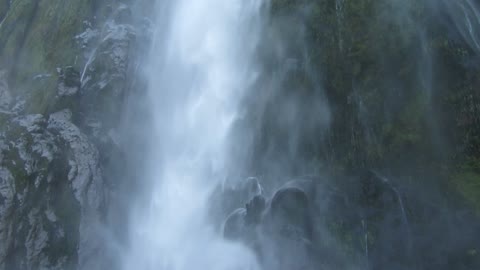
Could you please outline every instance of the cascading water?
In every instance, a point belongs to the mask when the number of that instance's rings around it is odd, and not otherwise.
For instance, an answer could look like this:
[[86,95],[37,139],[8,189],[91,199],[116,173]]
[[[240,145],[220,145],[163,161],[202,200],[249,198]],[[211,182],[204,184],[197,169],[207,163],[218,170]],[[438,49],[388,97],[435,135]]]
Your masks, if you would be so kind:
[[186,269],[258,269],[255,256],[244,247],[228,242],[222,238],[210,223],[208,215],[208,199],[212,191],[227,175],[230,162],[238,162],[228,159],[229,133],[231,126],[239,116],[240,101],[257,76],[253,59],[259,35],[262,0],[235,0],[231,1],[217,0],[171,0],[159,1],[156,14],[157,19],[148,72],[150,80],[149,93],[153,118],[151,125],[151,153],[148,157],[148,183],[152,187],[148,209],[134,210],[130,246],[123,262],[123,269]]

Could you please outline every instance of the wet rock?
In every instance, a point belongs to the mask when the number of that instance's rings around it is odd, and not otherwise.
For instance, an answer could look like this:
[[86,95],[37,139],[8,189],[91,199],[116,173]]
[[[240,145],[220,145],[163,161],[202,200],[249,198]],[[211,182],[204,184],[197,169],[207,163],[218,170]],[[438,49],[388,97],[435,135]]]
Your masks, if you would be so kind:
[[101,250],[104,246],[104,242],[98,234],[101,218],[101,208],[104,204],[104,189],[98,152],[94,145],[88,140],[87,136],[80,131],[80,129],[71,122],[72,113],[68,110],[64,110],[51,115],[48,121],[48,128],[58,133],[68,147],[71,154],[68,158],[69,171],[68,172],[68,180],[71,184],[75,197],[79,203],[81,208],[81,215],[79,227],[80,239],[78,250],[79,269],[97,269],[98,264],[96,251]]
[[357,179],[353,186],[351,197],[355,204],[355,208],[358,215],[357,220],[358,231],[364,233],[365,237],[369,236],[371,240],[368,241],[368,257],[366,254],[371,269],[383,269],[387,267],[394,269],[400,268],[409,267],[410,259],[411,237],[410,226],[405,206],[401,195],[396,188],[387,178],[375,171],[371,170],[365,170],[362,172],[358,173]]
[[135,27],[129,24],[118,24],[113,19],[106,22],[100,30],[97,30],[97,45],[88,50],[85,66],[84,66],[80,75],[81,89],[81,98],[76,101],[80,103],[80,110],[83,116],[83,125],[89,128],[88,133],[91,133],[100,140],[104,140],[108,136],[108,132],[117,125],[120,118],[119,112],[129,86],[128,80],[133,74],[131,62],[136,34]]
[[57,132],[67,144],[72,152],[69,162],[70,168],[68,175],[68,179],[71,183],[76,197],[81,204],[98,209],[100,207],[102,200],[101,186],[102,182],[99,164],[99,158],[97,150],[90,142],[86,136],[80,130],[80,129],[71,122],[72,113],[68,110],[64,110],[50,115],[48,122],[48,128]]
[[8,245],[12,240],[12,231],[13,229],[9,222],[10,217],[14,210],[14,201],[16,192],[14,180],[13,176],[10,171],[6,168],[0,166],[0,244],[0,265],[0,269],[5,269],[5,261],[8,251]]
[[236,240],[244,240],[249,237],[250,231],[254,230],[254,227],[261,224],[264,212],[266,208],[266,202],[264,197],[260,195],[253,197],[246,205],[245,208],[238,208],[228,215],[224,223],[223,228],[224,235],[227,239]]
[[242,184],[243,188],[236,191],[246,196],[257,194],[245,204],[245,208],[240,208],[232,212],[226,219],[224,226],[224,236],[228,239],[243,242],[254,250],[267,269],[310,269],[311,264],[311,245],[313,220],[310,200],[306,192],[295,186],[303,186],[308,191],[309,185],[303,185],[309,182],[303,183],[292,181],[275,192],[272,198],[267,202],[262,194],[263,192],[257,178],[250,178]]
[[312,235],[312,214],[311,200],[305,191],[296,186],[302,186],[306,190],[312,187],[309,181],[291,181],[279,189],[275,193],[268,203],[268,207],[265,199],[262,194],[263,192],[257,178],[248,178],[237,192],[246,197],[253,196],[245,205],[245,208],[241,208],[234,211],[228,216],[225,223],[229,232],[227,234],[238,235],[239,230],[236,228],[242,228],[249,225],[261,225],[265,227],[268,232],[274,234],[283,234],[286,236],[296,232],[301,237],[307,239],[311,239]]
[[320,193],[319,188],[320,183],[324,182],[322,178],[316,177],[301,177],[294,179],[287,182],[281,187],[284,188],[295,188],[299,189],[304,192],[310,201],[312,202],[316,201],[319,193]]
[[262,220],[263,214],[266,208],[266,202],[265,198],[261,195],[257,195],[251,199],[246,205],[246,209],[247,213],[245,220],[247,224],[260,224],[261,220]]
[[6,76],[6,72],[2,70],[0,70],[0,111],[8,111],[10,105],[12,101],[12,98],[9,89]]
[[[75,40],[81,49],[86,50],[90,50],[98,40],[100,34],[98,29],[93,28],[91,23],[88,21],[84,21],[84,25],[86,28],[84,31],[74,37]],[[85,51],[85,58],[88,58],[88,55]]]
[[300,238],[276,238],[264,237],[261,242],[260,257],[264,269],[293,270],[308,270],[319,269],[317,265],[313,263],[314,254],[312,254],[311,243]]
[[366,218],[388,212],[391,210],[399,210],[399,198],[392,184],[384,177],[372,170],[365,170],[359,174],[354,183],[350,192],[354,192],[350,196],[361,209],[360,212],[362,216]]
[[58,77],[57,86],[57,90],[56,94],[49,107],[48,111],[49,113],[56,112],[66,109],[68,109],[74,112],[78,112],[80,93],[80,89],[81,85],[80,80],[80,74],[73,66],[68,66],[63,68],[57,68]]
[[[72,217],[77,214],[74,208],[67,208],[67,202],[65,198],[53,207],[48,206],[61,194],[69,194],[62,190],[51,190],[63,185],[55,172],[66,168],[56,161],[61,150],[55,136],[47,128],[47,120],[40,114],[15,116],[6,123],[4,132],[0,137],[0,148],[1,194],[0,237],[0,269],[63,269],[74,260],[73,251],[65,242],[65,232],[58,237],[58,232],[72,231],[72,227],[63,221],[51,220],[43,213],[45,209],[49,209],[49,217],[57,216],[61,206],[71,211]],[[61,245],[65,247],[61,250],[52,255],[52,250]],[[68,234],[68,238],[75,239],[74,235]]]
[[239,208],[230,213],[223,224],[223,235],[228,240],[241,242],[253,250],[258,256],[262,256],[263,252],[262,241],[262,231],[264,210],[266,205],[263,197],[259,195],[255,197],[249,202],[246,204],[246,208]]
[[254,177],[250,177],[245,180],[245,181],[241,183],[241,185],[240,189],[243,194],[245,201],[249,201],[253,199],[256,195],[257,196],[263,195],[263,188],[260,184],[258,178]]
[[103,182],[97,149],[71,120],[71,112],[67,110],[51,114],[47,121],[42,114],[21,115],[13,117],[7,122],[0,134],[0,242],[0,269],[65,269],[76,265],[77,260],[88,269],[96,269],[92,266],[98,261],[96,254],[92,254],[93,249],[99,251],[102,242],[97,234],[101,208],[104,203]]
[[217,188],[213,194],[211,200],[212,209],[211,210],[213,215],[217,218],[219,223],[222,223],[225,217],[227,216],[239,207],[246,207],[247,204],[251,202],[254,197],[259,196],[263,196],[264,191],[262,187],[258,178],[254,177],[249,177],[240,181],[232,183],[227,181],[227,182]]
[[40,269],[48,269],[49,266],[48,257],[44,256],[41,256],[44,251],[48,245],[48,234],[45,230],[42,223],[38,222],[39,216],[38,218],[39,210],[34,208],[29,214],[28,218],[30,229],[27,235],[25,244],[26,248],[26,253],[27,269],[33,269],[37,267]]
[[244,239],[246,235],[246,226],[247,228],[246,218],[247,212],[245,208],[239,208],[232,212],[226,219],[223,226],[223,234],[226,239],[235,240],[239,241]]
[[271,228],[274,234],[280,234],[284,236],[300,237],[307,239],[311,239],[312,233],[312,216],[310,202],[306,193],[298,188],[288,187],[279,189],[272,198],[267,216],[271,219]]
[[78,92],[81,85],[80,80],[80,74],[75,68],[71,66],[68,66],[62,69],[59,69],[59,81],[58,90],[57,94],[60,96],[71,96],[77,93]]
[[[100,258],[106,242],[100,234],[103,223],[107,190],[104,184],[104,168],[107,162],[105,156],[111,155],[112,148],[118,147],[118,137],[115,131],[127,89],[130,85],[132,54],[136,33],[128,6],[121,4],[105,18],[100,19],[93,16],[92,11],[105,5],[104,1],[68,1],[63,4],[56,0],[48,4],[21,0],[12,8],[0,25],[0,39],[4,41],[0,46],[0,69],[8,67],[11,85],[7,84],[6,72],[0,70],[0,269],[105,269]],[[84,52],[86,59],[81,59]]]
[[270,203],[270,207],[265,214],[262,230],[264,237],[261,243],[261,248],[262,259],[267,269],[314,269],[311,251],[312,251],[311,245],[313,228],[313,218],[311,208],[311,203],[306,193],[301,189],[294,187],[283,187],[276,191]]

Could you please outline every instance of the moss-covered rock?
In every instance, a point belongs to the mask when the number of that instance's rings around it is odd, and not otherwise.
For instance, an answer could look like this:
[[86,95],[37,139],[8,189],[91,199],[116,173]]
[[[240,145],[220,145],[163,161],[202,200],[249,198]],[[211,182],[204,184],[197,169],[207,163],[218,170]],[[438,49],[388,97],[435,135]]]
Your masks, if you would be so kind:
[[29,95],[30,99],[27,105],[27,110],[31,113],[44,113],[55,94],[56,72],[57,67],[68,65],[75,65],[79,54],[75,43],[74,36],[83,30],[83,22],[92,16],[92,2],[88,0],[80,1],[29,1],[17,0],[12,2],[11,7],[0,27],[0,64],[9,70],[11,84],[15,90],[15,95]]
[[[110,154],[115,146],[107,135],[115,125],[112,114],[118,114],[127,84],[133,31],[130,9],[119,1],[30,1],[12,0],[7,12],[0,22],[0,107],[0,202],[9,202],[8,207],[0,209],[0,269],[104,269],[93,250],[102,250],[104,242],[98,235],[97,227],[103,222],[102,210],[105,205],[105,191],[102,166],[107,166]],[[100,135],[84,129],[88,120],[108,126]],[[94,50],[99,54],[94,56],[95,72],[88,69],[88,58]],[[90,85],[82,81],[82,75],[89,76]],[[14,187],[13,196],[7,197],[9,190],[5,187]],[[105,156],[100,157],[99,150],[100,146]],[[104,144],[99,145],[101,135]]]
[[[401,244],[404,248],[411,244],[412,251],[402,249],[402,257],[422,262],[426,268],[460,268],[479,264],[470,254],[479,247],[469,237],[478,239],[479,214],[478,163],[480,152],[480,99],[478,93],[480,82],[480,57],[472,42],[480,30],[475,25],[468,37],[464,32],[470,11],[463,13],[447,8],[467,2],[431,1],[314,0],[310,1],[271,1],[271,17],[268,21],[273,33],[265,34],[265,43],[271,45],[272,39],[279,42],[261,51],[267,56],[266,73],[276,78],[261,87],[270,90],[267,102],[262,103],[263,93],[256,95],[251,120],[258,131],[252,171],[267,176],[271,170],[282,171],[282,176],[315,173],[315,169],[328,171],[335,175],[356,174],[359,168],[378,168],[392,176],[392,186],[401,191],[401,195],[384,194],[390,201],[377,198],[376,203],[366,204],[375,214],[362,218],[366,228],[361,225],[362,217],[354,217],[355,225],[349,224],[347,217],[330,216],[325,226],[334,239],[326,242],[340,245],[339,249],[361,258],[367,249],[372,257],[384,255]],[[281,72],[289,57],[303,64],[295,73]],[[407,245],[397,234],[406,235],[401,215],[408,219],[412,242]],[[310,128],[328,113],[330,118],[326,125]],[[392,258],[381,258],[386,265],[400,259],[392,252]],[[404,215],[398,212],[398,200],[404,200]],[[441,238],[437,248],[426,248],[436,238]],[[339,187],[343,191],[356,188],[351,184]],[[351,202],[350,207],[359,211],[357,202]],[[425,255],[410,254],[421,250]],[[320,77],[320,88],[314,81]],[[314,110],[315,105],[326,110]],[[441,254],[452,254],[446,258]]]
[[[11,177],[0,176],[5,185],[13,187],[16,195],[3,207],[7,207],[5,214],[0,221],[0,228],[18,228],[14,230],[3,230],[1,236],[3,252],[0,253],[0,266],[6,269],[23,267],[25,269],[34,269],[44,267],[64,267],[76,265],[76,246],[78,242],[78,230],[79,204],[75,200],[66,176],[68,172],[68,164],[62,164],[57,157],[64,150],[58,147],[58,141],[47,129],[47,122],[41,115],[16,116],[4,126],[1,143],[8,142],[8,146],[1,149],[0,169],[7,172]],[[62,216],[58,206],[64,207],[68,212],[68,216]],[[53,253],[50,249],[58,245],[65,247]],[[73,245],[65,245],[64,241],[75,241]]]
[[476,162],[472,166],[468,166],[459,170],[457,174],[454,174],[451,178],[451,183],[452,187],[456,188],[459,193],[465,198],[468,205],[474,209],[480,217],[480,163]]

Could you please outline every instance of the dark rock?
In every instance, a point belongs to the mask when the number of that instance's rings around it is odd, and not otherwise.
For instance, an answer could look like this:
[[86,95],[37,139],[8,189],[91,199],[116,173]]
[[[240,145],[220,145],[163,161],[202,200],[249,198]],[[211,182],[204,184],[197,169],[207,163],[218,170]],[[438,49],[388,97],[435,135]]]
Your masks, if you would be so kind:
[[78,89],[81,85],[80,80],[80,74],[75,68],[71,66],[68,66],[60,70],[59,79],[60,83],[64,84],[65,87],[69,87]]
[[247,240],[248,237],[251,237],[251,231],[253,231],[255,226],[260,225],[262,220],[264,211],[266,207],[266,202],[264,196],[258,195],[251,200],[246,204],[245,208],[240,208],[233,211],[226,219],[223,226],[224,237],[228,239],[235,240]]
[[263,264],[268,269],[314,269],[315,265],[313,262],[312,245],[313,218],[309,199],[306,193],[301,189],[294,187],[283,187],[276,192],[271,200],[269,208],[265,214],[264,221],[262,228],[263,236],[261,243],[261,252]]
[[245,181],[241,183],[241,187],[240,188],[243,194],[244,200],[248,201],[252,200],[255,196],[258,196],[263,194],[263,189],[257,177],[250,177],[245,180]]
[[68,109],[73,112],[77,112],[78,108],[79,93],[81,84],[80,81],[80,74],[75,68],[71,66],[66,67],[57,69],[58,75],[57,87],[57,91],[56,95],[54,99],[51,103],[49,107],[48,112],[53,113],[61,110]]
[[251,200],[246,204],[246,208],[247,214],[245,218],[247,224],[259,224],[261,221],[263,213],[266,208],[266,201],[264,197],[260,195],[257,195]]
[[289,235],[295,234],[306,239],[311,239],[312,235],[312,215],[310,202],[306,193],[298,188],[289,187],[287,188],[282,188],[276,192],[271,201],[270,204],[267,215],[270,220],[272,228],[275,234],[278,233],[286,236]]
[[229,215],[224,223],[223,229],[225,238],[245,243],[254,250],[262,263],[268,269],[308,269],[313,266],[311,241],[313,232],[313,222],[311,202],[308,194],[313,194],[309,189],[315,186],[308,180],[290,181],[277,191],[267,203],[264,197],[258,193],[263,193],[257,178],[248,178],[237,192],[246,197],[256,194],[252,199],[248,201],[245,207],[235,210]]
[[232,212],[226,219],[223,226],[223,233],[224,237],[231,240],[235,240],[239,241],[243,240],[245,236],[246,226],[247,226],[246,221],[247,210],[244,208],[239,208]]

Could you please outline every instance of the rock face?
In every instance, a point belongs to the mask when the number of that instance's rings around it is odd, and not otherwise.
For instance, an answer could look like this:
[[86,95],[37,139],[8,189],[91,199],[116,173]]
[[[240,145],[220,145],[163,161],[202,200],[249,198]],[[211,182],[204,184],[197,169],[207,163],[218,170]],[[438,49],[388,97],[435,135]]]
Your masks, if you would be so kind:
[[2,269],[60,269],[76,265],[75,249],[78,238],[78,225],[76,221],[80,216],[80,202],[76,201],[70,185],[74,182],[67,178],[69,167],[68,161],[76,162],[77,158],[73,156],[67,158],[68,153],[74,146],[61,137],[54,136],[58,129],[49,128],[49,121],[40,114],[16,116],[6,124],[6,130],[2,135],[6,146],[2,152],[3,156],[1,161],[2,175],[2,186],[10,188],[3,193],[5,215],[2,215],[2,249],[0,261]]
[[[313,266],[324,269],[480,269],[480,259],[480,199],[480,80],[478,4],[470,0],[407,0],[403,1],[341,0],[271,0],[271,17],[258,55],[265,72],[257,85],[270,91],[258,91],[251,97],[244,121],[253,123],[254,147],[249,171],[286,178],[329,168],[337,181],[313,178],[301,178],[271,189],[269,195],[256,178],[250,178],[239,187],[225,188],[213,204],[225,220],[224,237],[242,242],[255,250],[268,269],[304,269]],[[128,103],[139,103],[142,79],[137,70],[141,69],[141,57],[149,45],[150,22],[142,15],[151,9],[152,0],[0,0],[0,270],[74,269],[89,270],[113,268],[103,229],[109,226],[109,218],[115,218],[116,228],[124,225],[121,196],[139,187],[138,181],[123,188],[122,176],[129,168],[125,156],[140,160],[143,128],[139,128],[143,115],[121,120]],[[348,175],[352,171],[366,167],[384,169],[402,176],[394,183],[371,171]],[[138,176],[141,166],[131,174]]]
[[132,20],[132,12],[127,4],[114,1],[17,1],[0,1],[0,244],[0,269],[46,269],[105,269],[111,266],[108,256],[105,235],[99,233],[107,227],[106,212],[115,191],[111,186],[107,188],[109,178],[105,174],[113,160],[109,153],[120,152],[117,133],[121,111],[134,77],[134,68],[139,57],[135,54],[136,27],[147,27]]
[[[312,202],[305,191],[299,188],[293,187],[293,181],[282,187],[277,190],[267,204],[263,196],[258,195],[248,200],[245,208],[240,208],[232,212],[226,219],[223,226],[224,236],[228,239],[242,242],[257,252],[257,254],[265,269],[316,269],[313,260],[311,247],[311,243],[313,239],[313,221]],[[248,178],[245,182],[247,187],[252,178]],[[260,186],[257,179],[255,184]]]
[[[478,248],[479,232],[473,232],[480,224],[480,219],[468,215],[456,216],[438,212],[431,204],[434,200],[423,201],[413,196],[402,193],[386,178],[377,172],[366,170],[351,177],[346,185],[316,177],[301,177],[281,185],[266,201],[266,205],[258,202],[258,197],[246,202],[246,207],[237,209],[225,218],[223,229],[224,237],[230,240],[241,242],[255,251],[264,269],[348,269],[352,267],[358,269],[475,269],[480,263],[473,251]],[[425,215],[424,211],[428,211],[429,222],[417,219]],[[224,201],[229,201],[232,197],[230,193],[225,193]],[[253,222],[249,217],[261,213]],[[449,228],[447,224],[456,224],[454,228]],[[428,249],[426,243],[433,243],[437,246],[430,245]],[[462,227],[462,234],[455,229]]]
[[96,224],[101,221],[101,211],[105,201],[104,188],[98,151],[88,138],[72,121],[72,113],[69,109],[50,114],[48,119],[39,114],[31,115],[20,115],[12,118],[6,125],[5,131],[2,135],[1,183],[2,213],[0,222],[1,238],[0,266],[4,269],[63,269],[75,267],[79,262],[86,263],[88,267],[80,269],[90,269],[99,263],[88,261],[95,259],[92,252],[102,247],[101,239],[96,234]]

